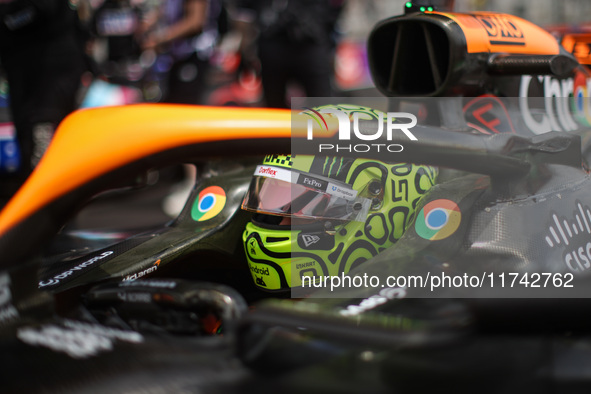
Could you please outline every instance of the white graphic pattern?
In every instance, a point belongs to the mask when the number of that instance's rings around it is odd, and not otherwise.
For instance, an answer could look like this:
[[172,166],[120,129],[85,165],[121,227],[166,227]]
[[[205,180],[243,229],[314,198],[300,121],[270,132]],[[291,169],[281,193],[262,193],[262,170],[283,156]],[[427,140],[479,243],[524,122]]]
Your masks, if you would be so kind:
[[547,244],[552,247],[562,244],[569,245],[570,241],[574,236],[584,232],[591,234],[591,211],[588,207],[583,208],[581,204],[577,202],[578,212],[575,216],[575,219],[570,223],[566,220],[562,220],[562,224],[556,214],[552,215],[554,226],[550,225],[548,229],[550,234],[545,237]]

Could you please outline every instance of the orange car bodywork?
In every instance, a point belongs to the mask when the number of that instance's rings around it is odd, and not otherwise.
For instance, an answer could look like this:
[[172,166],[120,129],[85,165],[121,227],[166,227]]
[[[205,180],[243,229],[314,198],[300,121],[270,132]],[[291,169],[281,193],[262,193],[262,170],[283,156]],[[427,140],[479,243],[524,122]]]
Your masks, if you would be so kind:
[[544,55],[554,55],[559,53],[559,44],[551,34],[538,26],[524,19],[510,15],[486,12],[475,12],[468,14],[440,13],[458,24],[466,37],[467,53],[480,53],[484,52],[495,53],[527,54]]
[[214,141],[291,137],[291,114],[289,110],[266,109],[247,109],[224,107],[206,107],[154,104],[140,104],[123,107],[110,107],[81,110],[72,114],[61,123],[48,150],[37,168],[0,214],[0,236],[20,222],[55,199],[68,193],[77,187],[110,171],[140,158],[177,147]]

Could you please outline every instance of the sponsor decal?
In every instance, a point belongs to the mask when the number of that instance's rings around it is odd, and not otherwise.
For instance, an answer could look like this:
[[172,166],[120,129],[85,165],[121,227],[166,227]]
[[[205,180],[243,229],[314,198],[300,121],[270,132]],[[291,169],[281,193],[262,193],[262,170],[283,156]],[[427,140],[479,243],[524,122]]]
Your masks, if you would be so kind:
[[328,182],[308,175],[300,174],[296,174],[297,178],[296,183],[307,187],[313,189],[323,192],[327,191]]
[[473,128],[484,134],[515,133],[515,129],[507,109],[503,102],[496,96],[487,94],[478,97],[471,100],[465,105],[463,109],[468,125]]
[[252,238],[249,242],[248,244],[250,249],[250,253],[253,255],[256,255],[256,251],[257,243],[256,239]]
[[251,272],[252,276],[255,281],[256,285],[264,287],[268,287],[268,286],[265,280],[272,280],[271,273],[268,266],[256,266],[253,264],[249,264],[249,268]]
[[258,166],[255,175],[263,176],[267,175],[269,177],[275,177],[277,174],[277,170],[272,168],[273,167]]
[[191,213],[192,219],[199,222],[208,220],[219,214],[224,208],[226,200],[226,193],[220,186],[211,186],[202,190],[199,194],[192,208]]
[[161,260],[159,259],[150,267],[139,272],[132,274],[126,276],[123,280],[123,282],[132,281],[133,281],[144,276],[152,273],[156,271],[158,268],[160,264]]
[[323,250],[330,250],[334,248],[335,244],[335,240],[333,235],[329,235],[325,232],[315,232],[311,233],[299,233],[297,236],[297,243],[300,249],[312,249],[316,251]]
[[268,276],[270,275],[268,267],[262,268],[250,266],[250,270],[255,274],[259,274],[261,275]]
[[525,46],[526,43],[524,33],[514,18],[508,15],[496,15],[492,14],[480,15],[477,14],[473,16],[482,26],[486,32],[488,37],[489,43],[494,46],[502,45],[521,46]]
[[287,182],[292,182],[292,173],[289,169],[260,165],[255,169],[254,176],[259,176],[263,177],[276,179],[281,180]]
[[311,261],[310,262],[302,263],[300,263],[296,264],[296,267],[298,270],[308,268],[315,266],[315,262]]
[[308,247],[320,241],[320,237],[316,235],[313,235],[305,234],[301,236],[301,238],[303,241],[305,246]]
[[305,185],[311,186],[314,188],[322,188],[324,183],[313,178],[305,176],[302,176],[303,179],[302,179],[301,183]]
[[558,41],[547,31],[526,20],[514,16],[490,12],[476,12],[468,14],[444,14],[458,24],[464,33],[468,53],[506,53],[548,55],[554,55],[560,53]]
[[[521,113],[526,126],[535,134],[542,134],[552,131],[573,131],[578,129],[582,126],[591,126],[591,79],[581,72],[577,72],[574,78],[559,79],[549,76],[522,76],[519,93],[519,104]],[[544,98],[535,102],[543,103],[542,108],[532,108],[530,101],[537,94],[541,94]],[[530,96],[531,91],[535,92]]]
[[34,346],[42,346],[56,351],[65,353],[71,357],[78,359],[82,359],[97,355],[98,353],[112,350],[114,342],[118,340],[133,343],[139,343],[143,342],[143,336],[137,332],[122,330],[94,324],[66,320],[62,325],[52,324],[44,325],[38,328],[28,327],[20,328],[17,333],[17,337],[24,343]]
[[591,268],[591,241],[588,240],[591,233],[591,211],[588,206],[583,206],[580,202],[576,202],[576,208],[574,212],[573,218],[560,217],[555,212],[551,215],[544,240],[550,248],[561,248],[564,250],[563,255],[563,261],[570,271],[577,272],[585,271]]
[[106,258],[113,255],[114,251],[106,251],[101,254],[79,264],[70,269],[47,280],[39,282],[38,287],[41,288],[48,286],[54,286],[60,283],[60,281],[70,276],[76,272],[81,271],[97,262]]
[[440,199],[429,202],[421,209],[415,223],[415,232],[421,237],[428,240],[442,240],[452,235],[459,227],[461,220],[461,212],[457,204],[450,200],[444,199]]
[[173,281],[153,280],[137,280],[135,281],[128,281],[120,283],[118,287],[124,287],[143,286],[157,288],[167,288],[172,289],[176,287],[177,283]]
[[390,287],[381,289],[377,294],[363,300],[358,304],[348,306],[339,312],[342,316],[350,317],[348,316],[355,316],[372,309],[389,301],[389,300],[398,299],[406,297],[406,289],[401,287],[391,288]]
[[117,298],[124,302],[141,303],[151,303],[152,299],[152,297],[150,293],[143,292],[141,293],[136,293],[118,292],[117,294]]
[[119,329],[95,324],[76,321],[67,319],[63,322],[64,326],[72,329],[90,332],[100,335],[119,340],[132,343],[142,343],[144,339],[142,335],[135,331]]
[[345,185],[342,185],[305,174],[290,171],[290,170],[265,166],[257,166],[254,176],[260,176],[270,178],[278,179],[286,182],[298,184],[321,192],[330,194],[348,200],[354,200],[357,195],[357,191]]
[[12,295],[10,287],[11,282],[9,275],[5,273],[0,275],[0,326],[5,323],[9,321],[17,319],[20,315],[14,305],[12,305]]
[[358,191],[354,189],[340,186],[334,183],[329,183],[327,189],[328,193],[347,200],[354,200],[357,196]]
[[264,287],[268,289],[280,289],[280,280],[279,275],[275,268],[265,264],[261,264],[249,262],[249,268],[251,272],[251,275],[256,284],[256,285]]
[[264,281],[263,276],[259,277],[255,275],[255,283],[260,286],[267,287],[266,283]]

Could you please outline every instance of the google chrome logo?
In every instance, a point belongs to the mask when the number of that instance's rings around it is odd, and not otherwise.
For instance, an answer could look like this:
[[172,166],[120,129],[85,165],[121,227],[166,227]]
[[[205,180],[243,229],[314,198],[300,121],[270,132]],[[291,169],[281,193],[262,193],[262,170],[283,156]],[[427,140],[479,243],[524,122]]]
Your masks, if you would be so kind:
[[196,221],[205,221],[211,219],[221,212],[225,205],[226,199],[226,195],[223,189],[218,186],[211,186],[202,190],[199,194],[197,199],[192,207],[191,214],[192,219]]
[[415,223],[415,232],[421,237],[428,240],[441,240],[446,238],[453,234],[459,227],[461,220],[461,213],[457,204],[451,200],[443,199],[439,199],[430,202],[423,207],[419,214]]

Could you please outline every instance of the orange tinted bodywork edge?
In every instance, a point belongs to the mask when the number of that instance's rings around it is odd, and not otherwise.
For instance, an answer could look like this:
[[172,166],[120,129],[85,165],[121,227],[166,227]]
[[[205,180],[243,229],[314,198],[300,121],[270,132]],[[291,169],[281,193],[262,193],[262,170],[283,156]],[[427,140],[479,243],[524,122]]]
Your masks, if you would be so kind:
[[80,110],[67,117],[60,125],[49,148],[38,166],[26,182],[0,213],[0,235],[51,202],[89,181],[131,162],[155,153],[178,147],[199,143],[238,139],[291,138],[291,114],[290,110],[217,107],[206,107],[158,104],[139,104],[122,107],[111,107]]
[[555,55],[560,53],[559,43],[549,32],[526,20],[512,15],[490,12],[456,13],[442,13],[434,12],[433,14],[443,15],[457,23],[465,35],[468,53],[501,53],[547,55]]

